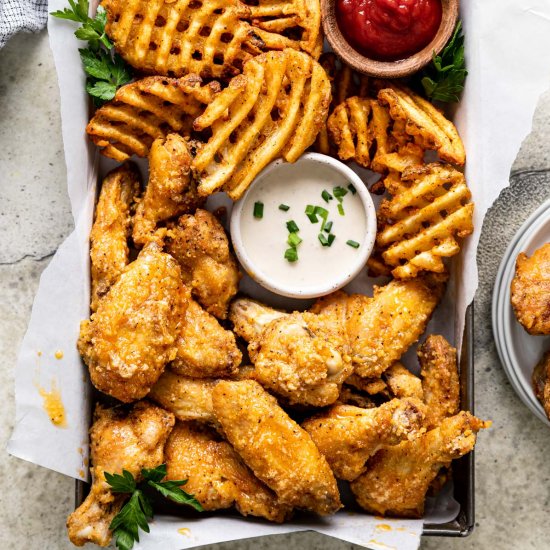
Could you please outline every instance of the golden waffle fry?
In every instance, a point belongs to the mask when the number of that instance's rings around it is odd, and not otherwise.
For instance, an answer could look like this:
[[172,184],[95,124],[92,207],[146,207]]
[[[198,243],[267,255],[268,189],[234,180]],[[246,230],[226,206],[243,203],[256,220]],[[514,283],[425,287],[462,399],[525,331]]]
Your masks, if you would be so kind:
[[272,160],[281,157],[290,162],[294,162],[314,140],[327,115],[330,98],[330,84],[323,68],[308,55],[291,49],[280,52],[267,52],[245,63],[243,74],[234,77],[228,85],[194,122],[194,129],[200,131],[211,128],[212,136],[194,158],[192,167],[199,180],[199,192],[203,195],[208,195],[223,187],[234,201],[239,198],[259,172]]
[[107,13],[106,31],[120,54],[130,65],[145,72],[179,77],[189,73],[216,78],[235,75],[241,72],[244,62],[260,52],[264,45],[248,23],[242,19],[250,15],[250,9],[238,0],[174,0],[170,2],[163,0],[102,0]]
[[404,131],[415,138],[415,142],[425,149],[432,149],[437,150],[441,159],[460,165],[465,164],[465,151],[462,141],[454,124],[450,121],[431,103],[404,87],[393,84],[379,91],[378,98],[380,102],[388,106],[391,118],[404,124]]
[[243,0],[250,10],[250,20],[255,32],[268,49],[280,50],[291,48],[305,51],[317,60],[322,51],[323,41],[321,30],[321,12],[319,0]]
[[93,142],[100,148],[103,155],[122,162],[134,154],[141,157],[146,157],[153,141],[172,132],[191,131],[193,119],[203,111],[204,105],[211,102],[220,88],[218,82],[202,85],[202,81],[197,75],[189,75],[180,79],[176,79],[158,76],[145,78],[121,87],[113,99],[97,110],[86,129]]
[[464,175],[450,166],[436,163],[423,166],[407,168],[401,176],[403,187],[400,192],[391,199],[382,201],[379,212],[379,223],[381,227],[377,239],[377,246],[384,249],[382,256],[385,263],[393,268],[392,275],[397,278],[409,278],[417,276],[420,271],[445,272],[445,268],[442,258],[453,256],[459,252],[460,246],[456,239],[464,237],[472,233],[473,229],[472,220],[474,204],[470,202],[471,194],[465,182]]

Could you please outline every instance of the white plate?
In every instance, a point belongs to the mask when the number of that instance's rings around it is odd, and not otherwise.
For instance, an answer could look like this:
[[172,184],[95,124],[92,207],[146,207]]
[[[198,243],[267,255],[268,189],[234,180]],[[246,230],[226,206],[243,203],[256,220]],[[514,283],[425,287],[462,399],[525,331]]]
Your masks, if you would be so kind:
[[520,252],[526,252],[529,256],[538,248],[550,241],[550,200],[539,207],[524,223],[513,238],[504,255],[494,284],[492,310],[493,332],[499,357],[506,373],[514,389],[524,403],[541,421],[550,426],[550,422],[547,417],[542,406],[533,392],[531,378],[534,367],[542,356],[543,352],[550,348],[550,336],[530,336],[517,321],[510,302],[510,287],[515,271],[516,258]]

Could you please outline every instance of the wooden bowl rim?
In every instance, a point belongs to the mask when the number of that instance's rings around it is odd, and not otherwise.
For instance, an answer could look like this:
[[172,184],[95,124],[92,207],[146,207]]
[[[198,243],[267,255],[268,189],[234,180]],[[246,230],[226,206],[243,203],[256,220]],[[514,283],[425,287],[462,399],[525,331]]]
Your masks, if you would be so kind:
[[459,5],[459,0],[442,0],[442,18],[440,26],[436,34],[432,40],[425,48],[405,59],[396,61],[380,61],[369,58],[356,51],[344,37],[337,23],[335,7],[336,0],[321,0],[322,24],[324,33],[335,54],[339,56],[345,63],[357,71],[368,76],[380,78],[401,78],[417,72],[431,61],[434,51],[439,54],[452,35],[458,19]]

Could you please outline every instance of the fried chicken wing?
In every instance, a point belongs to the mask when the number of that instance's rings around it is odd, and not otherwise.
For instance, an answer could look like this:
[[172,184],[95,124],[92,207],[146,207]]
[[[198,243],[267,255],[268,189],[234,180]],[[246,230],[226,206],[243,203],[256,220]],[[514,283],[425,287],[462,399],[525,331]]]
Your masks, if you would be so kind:
[[136,244],[144,245],[152,237],[159,223],[174,217],[193,211],[204,203],[204,199],[198,195],[195,183],[192,177],[190,167],[192,158],[189,152],[187,144],[184,138],[177,134],[170,134],[165,138],[158,138],[152,144],[149,155],[149,180],[144,195],[137,207],[133,222],[133,239]]
[[241,337],[247,342],[259,337],[266,326],[271,322],[277,319],[288,316],[290,313],[275,309],[249,298],[242,297],[236,299],[231,303],[229,313],[229,319],[234,325],[233,329],[236,334]]
[[173,413],[178,420],[183,421],[194,420],[211,424],[216,424],[212,401],[212,393],[217,380],[210,379],[195,379],[181,376],[166,370],[158,380],[147,396],[167,410]]
[[417,518],[422,517],[426,492],[442,467],[449,465],[451,461],[469,453],[474,447],[478,430],[489,427],[491,423],[480,420],[469,413],[463,411],[452,417],[444,419],[438,427],[411,441],[405,441],[396,446],[381,450],[368,461],[366,472],[350,484],[359,505],[368,512],[380,515]]
[[422,380],[415,375],[400,363],[396,362],[389,368],[385,371],[383,376],[392,395],[397,398],[413,397],[424,401],[424,394],[422,386]]
[[258,479],[254,475],[231,446],[218,435],[216,431],[210,428],[189,423],[178,422],[171,434],[165,448],[167,471],[166,479],[175,480],[188,479],[185,490],[193,495],[207,511],[225,509],[234,506],[243,515],[259,516],[275,522],[283,522],[290,514],[291,508],[279,503],[275,494]]
[[121,474],[123,470],[128,470],[139,482],[142,468],[154,468],[164,462],[164,445],[175,422],[174,415],[143,400],[135,404],[128,413],[122,407],[106,408],[101,405],[96,406],[94,422],[90,431],[93,482],[90,492],[84,502],[68,517],[67,524],[69,538],[74,545],[81,546],[90,542],[106,547],[111,539],[110,523],[122,507],[128,495],[113,493],[104,476],[105,472]]
[[230,331],[223,328],[215,317],[206,312],[198,303],[191,299],[188,306],[183,327],[177,343],[177,355],[169,367],[176,373],[187,377],[210,378],[225,377],[234,375],[242,359],[242,355],[236,344],[235,335]]
[[418,351],[418,356],[421,367],[422,385],[424,400],[427,406],[426,428],[431,429],[439,425],[444,418],[452,416],[458,413],[460,404],[460,387],[457,364],[457,350],[447,342],[443,336],[435,335],[430,335]]
[[542,405],[548,417],[550,418],[550,351],[547,351],[535,367],[533,372],[532,379],[533,387],[535,395]]
[[209,313],[221,319],[226,319],[228,304],[236,293],[240,276],[237,263],[229,248],[228,238],[222,226],[213,214],[205,210],[199,209],[192,215],[183,215],[175,226],[169,231],[167,239],[167,251],[180,263],[184,280],[190,287],[194,297]]
[[516,272],[511,284],[511,301],[517,320],[529,334],[537,335],[550,334],[550,243],[547,243],[534,252],[530,258],[524,253],[520,253],[516,261]]
[[425,329],[429,320],[443,293],[444,284],[419,277],[411,280],[394,280],[382,287],[376,287],[372,298],[361,295],[350,295],[347,306],[347,332],[350,342],[355,373],[366,378],[378,377],[403,355],[412,344],[416,342]]
[[95,210],[94,221],[90,236],[91,284],[91,307],[92,312],[96,311],[100,301],[116,281],[128,263],[129,250],[127,241],[131,232],[131,219],[133,203],[139,193],[140,177],[135,165],[127,163],[108,173],[103,182]]
[[337,511],[341,506],[337,484],[326,460],[321,454],[305,430],[295,423],[277,403],[276,399],[270,395],[256,381],[219,381],[213,392],[214,412],[228,440],[257,477],[275,492],[282,503],[289,506],[313,511],[320,514],[329,514]]
[[176,357],[176,339],[184,319],[189,297],[181,280],[181,271],[176,261],[170,256],[162,252],[156,244],[152,243],[142,250],[135,262],[129,264],[109,292],[101,301],[97,310],[88,321],[82,322],[78,349],[89,369],[92,382],[96,388],[124,402],[130,402],[144,397],[162,373],[167,363]]
[[425,407],[420,400],[410,399],[395,399],[376,408],[364,409],[348,405],[338,405],[331,407],[328,411],[305,421],[301,426],[308,432],[320,451],[324,455],[337,478],[352,481],[364,473],[367,460],[382,448],[395,445],[406,439],[411,439],[419,433],[423,425]]

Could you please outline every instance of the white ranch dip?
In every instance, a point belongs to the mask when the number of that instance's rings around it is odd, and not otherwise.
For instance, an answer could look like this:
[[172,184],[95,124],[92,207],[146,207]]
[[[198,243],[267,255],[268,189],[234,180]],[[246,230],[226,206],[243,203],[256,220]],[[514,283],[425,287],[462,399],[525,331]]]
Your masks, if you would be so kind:
[[[240,228],[242,247],[248,256],[249,264],[253,264],[255,272],[249,274],[254,278],[267,280],[280,287],[292,288],[294,292],[306,294],[350,277],[360,259],[367,232],[367,215],[361,198],[345,176],[329,165],[310,161],[302,163],[299,172],[294,165],[285,163],[265,175],[251,187],[244,199],[240,216]],[[285,258],[285,252],[292,247],[287,241],[290,233],[286,223],[293,221],[298,227],[297,236],[302,240],[295,248],[298,259],[292,262]],[[324,219],[317,214],[318,223],[312,223],[305,212],[308,205],[328,210],[327,223],[333,222],[329,232],[320,230]],[[321,233],[327,240],[330,234],[335,236],[331,246],[323,246],[318,238]],[[262,218],[254,216],[256,202],[263,205]],[[333,199],[327,202],[321,194],[326,190]],[[346,194],[338,199],[333,191],[337,187],[336,195],[340,195],[343,188]],[[290,207],[285,211],[281,209],[281,204]],[[256,216],[262,207],[256,205]],[[339,204],[344,214],[339,213]]]

